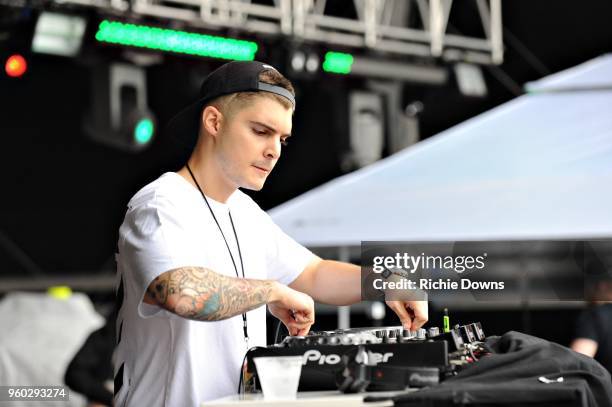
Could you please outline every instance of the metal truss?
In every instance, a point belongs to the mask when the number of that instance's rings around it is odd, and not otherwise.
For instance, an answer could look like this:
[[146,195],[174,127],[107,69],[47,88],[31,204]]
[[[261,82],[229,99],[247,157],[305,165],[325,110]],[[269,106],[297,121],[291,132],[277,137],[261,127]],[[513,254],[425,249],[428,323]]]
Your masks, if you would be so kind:
[[[227,28],[243,32],[289,36],[299,40],[311,41],[331,46],[341,46],[376,50],[393,54],[441,58],[445,60],[459,60],[484,64],[500,64],[503,60],[501,0],[473,0],[485,35],[481,38],[446,33],[453,0],[352,0],[357,18],[338,17],[326,14],[326,0],[271,0],[266,4],[249,0],[130,0],[53,0],[57,4],[77,4],[107,9],[115,12],[131,12],[136,15],[153,16],[164,19],[185,21],[190,25],[215,29]],[[456,2],[455,7],[465,6],[464,2]],[[409,21],[416,21],[411,28]],[[347,6],[352,5],[346,0]]]

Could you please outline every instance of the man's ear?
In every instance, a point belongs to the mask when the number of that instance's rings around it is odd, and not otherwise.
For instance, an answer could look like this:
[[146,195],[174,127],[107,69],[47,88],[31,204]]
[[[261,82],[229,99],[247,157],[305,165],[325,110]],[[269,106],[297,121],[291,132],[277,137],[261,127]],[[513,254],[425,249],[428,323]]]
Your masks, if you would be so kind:
[[206,132],[214,137],[216,137],[219,132],[223,120],[223,116],[219,109],[218,110],[215,106],[209,105],[202,112],[202,118],[201,116],[202,123]]

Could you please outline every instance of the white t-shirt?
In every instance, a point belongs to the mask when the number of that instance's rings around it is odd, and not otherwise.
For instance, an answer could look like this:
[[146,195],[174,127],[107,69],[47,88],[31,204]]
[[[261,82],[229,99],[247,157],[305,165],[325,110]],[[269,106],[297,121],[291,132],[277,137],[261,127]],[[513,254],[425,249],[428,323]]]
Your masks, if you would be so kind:
[[[198,406],[202,402],[236,393],[246,346],[244,339],[241,314],[223,321],[207,322],[187,320],[161,308],[141,302],[146,289],[155,277],[171,269],[188,266],[206,267],[218,273],[234,277],[236,273],[224,241],[200,192],[177,173],[165,173],[160,178],[144,187],[130,200],[124,221],[120,228],[117,255],[119,296],[123,298],[117,321],[118,342],[114,359],[117,392],[115,406]],[[228,212],[231,212],[244,262],[245,277],[251,279],[273,279],[285,284],[291,283],[315,257],[312,253],[282,232],[252,199],[237,189],[224,204],[207,197],[231,249],[240,274],[240,260]],[[266,312],[263,306],[247,313],[249,346],[266,346]]]

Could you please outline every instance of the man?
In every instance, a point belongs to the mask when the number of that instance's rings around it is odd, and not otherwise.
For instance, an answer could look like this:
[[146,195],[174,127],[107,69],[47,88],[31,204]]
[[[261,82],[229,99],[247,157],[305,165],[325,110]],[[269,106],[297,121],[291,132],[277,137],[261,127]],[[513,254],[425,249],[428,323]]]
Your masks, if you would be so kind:
[[[319,258],[284,234],[258,206],[237,188],[260,190],[281,154],[281,146],[290,137],[295,100],[291,83],[271,66],[257,62],[230,62],[212,73],[203,81],[199,100],[174,118],[169,125],[172,136],[193,150],[185,166],[176,173],[167,173],[138,192],[131,200],[119,235],[118,272],[122,302],[118,322],[118,344],[115,356],[115,406],[196,406],[203,401],[236,393],[244,354],[250,346],[265,346],[265,304],[271,313],[285,324],[291,335],[306,335],[314,321],[314,301],[337,305],[351,304],[360,301],[360,270],[358,266]],[[398,314],[405,328],[415,330],[427,321],[427,303],[389,301],[388,305]]]
[[87,407],[104,407],[113,405],[113,392],[112,385],[113,371],[111,363],[116,334],[115,329],[115,316],[113,311],[108,317],[104,326],[90,334],[83,345],[72,359],[67,368],[64,377],[64,381],[71,389],[85,396],[88,400]]
[[586,286],[586,292],[589,305],[579,316],[575,324],[574,338],[569,347],[575,351],[586,355],[595,359],[612,374],[612,280],[608,275],[605,266],[601,265],[605,268],[599,270],[599,275],[594,272],[592,274],[598,276],[593,282],[588,282]]

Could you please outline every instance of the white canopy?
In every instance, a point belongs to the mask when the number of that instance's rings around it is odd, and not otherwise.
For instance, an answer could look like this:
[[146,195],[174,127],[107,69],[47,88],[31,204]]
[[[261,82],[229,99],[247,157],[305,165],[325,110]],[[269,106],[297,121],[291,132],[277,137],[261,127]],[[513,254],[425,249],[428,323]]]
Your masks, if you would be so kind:
[[612,237],[612,55],[606,55],[527,85],[528,93],[365,168],[333,180],[271,210],[270,215],[282,229],[304,245],[312,247],[354,246],[365,240],[433,241]]
[[[95,310],[89,298],[84,293],[75,293],[67,299],[57,299],[45,293],[10,292],[0,302],[0,324],[2,331],[0,338],[0,384],[4,386],[65,386],[64,377],[67,367],[87,338],[90,333],[104,324],[104,320]],[[76,407],[85,405],[85,397],[68,389],[69,397],[66,401],[41,402],[0,402],[0,406],[33,406]]]

